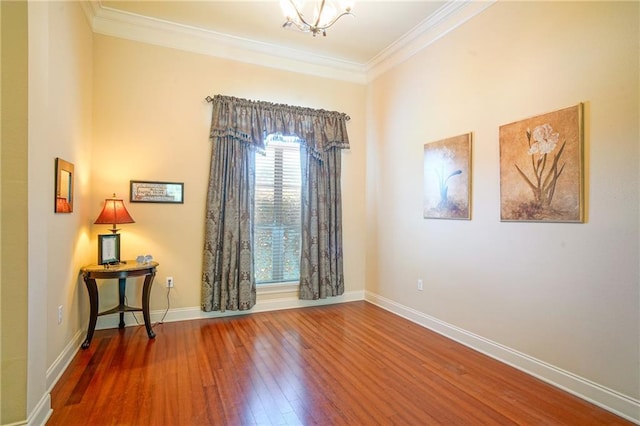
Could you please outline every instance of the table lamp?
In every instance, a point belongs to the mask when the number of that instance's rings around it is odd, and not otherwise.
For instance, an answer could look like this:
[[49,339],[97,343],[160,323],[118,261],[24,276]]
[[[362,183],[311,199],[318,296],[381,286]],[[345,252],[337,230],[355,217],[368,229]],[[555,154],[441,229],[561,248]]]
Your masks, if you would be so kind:
[[106,198],[103,209],[99,216],[93,224],[112,224],[113,226],[110,230],[113,234],[102,235],[98,235],[98,264],[120,264],[120,235],[117,233],[119,230],[116,225],[127,223],[135,223],[125,207],[122,199],[117,199],[115,192],[112,198]]
[[115,235],[119,229],[117,229],[115,225],[129,223],[135,223],[125,207],[122,199],[117,199],[115,192],[112,198],[106,198],[103,209],[99,216],[93,224],[111,224],[114,226],[109,230]]

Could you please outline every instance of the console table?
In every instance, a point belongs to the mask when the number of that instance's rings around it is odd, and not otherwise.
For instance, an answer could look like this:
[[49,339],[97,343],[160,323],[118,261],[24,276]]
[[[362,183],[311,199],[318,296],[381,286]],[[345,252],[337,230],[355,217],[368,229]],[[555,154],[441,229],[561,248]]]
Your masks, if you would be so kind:
[[[90,319],[86,338],[82,345],[83,350],[88,348],[93,336],[98,316],[119,313],[120,317],[119,328],[124,328],[124,313],[142,311],[147,334],[150,339],[156,338],[151,326],[149,310],[149,300],[151,288],[156,272],[156,268],[159,264],[153,261],[144,263],[138,263],[134,260],[128,260],[115,265],[100,265],[96,264],[85,266],[81,270],[90,300]],[[98,313],[99,301],[96,279],[118,279],[119,283],[118,293],[119,297],[119,303],[117,307]],[[142,291],[142,308],[130,307],[125,304],[126,278],[145,276]]]

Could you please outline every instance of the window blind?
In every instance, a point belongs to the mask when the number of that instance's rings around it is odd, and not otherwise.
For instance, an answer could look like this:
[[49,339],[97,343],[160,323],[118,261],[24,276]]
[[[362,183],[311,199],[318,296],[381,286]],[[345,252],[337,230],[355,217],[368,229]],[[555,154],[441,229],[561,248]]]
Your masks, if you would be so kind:
[[301,241],[301,178],[299,145],[296,138],[282,138],[285,140],[267,140],[266,155],[256,153],[256,181],[254,231],[255,253],[255,266],[256,284],[293,281],[299,280],[300,245]]

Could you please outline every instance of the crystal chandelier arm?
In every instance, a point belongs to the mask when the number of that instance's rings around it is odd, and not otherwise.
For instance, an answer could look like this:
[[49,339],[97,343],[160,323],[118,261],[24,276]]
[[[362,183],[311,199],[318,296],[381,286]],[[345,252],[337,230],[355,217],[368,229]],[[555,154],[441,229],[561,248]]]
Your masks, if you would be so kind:
[[296,20],[292,20],[291,18],[287,18],[287,21],[281,26],[283,27],[287,27],[293,24],[295,26],[301,31],[304,32],[309,32],[311,27],[306,21],[302,20],[303,21],[299,22]]
[[293,0],[287,0],[291,6],[291,10],[295,11],[296,17],[297,15],[297,20],[293,20],[290,16],[286,16],[287,21],[283,24],[283,28],[290,25],[293,24],[302,31],[309,31],[311,25],[307,22],[302,14],[298,9],[295,4]]
[[319,25],[321,17],[322,17],[325,5],[325,1],[327,0],[321,0],[320,3],[320,5],[317,11],[314,24],[312,27],[312,28],[319,29]]
[[316,29],[316,31],[320,30],[324,30],[328,28],[334,24],[339,19],[343,16],[348,15],[354,15],[350,11],[346,11],[341,13],[331,20],[330,22],[323,26],[316,26],[312,27]]
[[315,36],[318,32],[322,32],[324,36],[326,34],[325,30],[337,22],[342,16],[349,15],[354,15],[351,12],[351,7],[348,7],[343,11],[335,16],[327,24],[320,25],[320,21],[323,15],[323,11],[325,6],[326,0],[321,0],[319,8],[313,24],[310,24],[305,18],[294,2],[294,0],[282,0],[287,2],[290,6],[289,10],[295,12],[296,17],[286,16],[286,21],[283,25],[284,28],[293,24],[301,31],[306,32],[310,32]]

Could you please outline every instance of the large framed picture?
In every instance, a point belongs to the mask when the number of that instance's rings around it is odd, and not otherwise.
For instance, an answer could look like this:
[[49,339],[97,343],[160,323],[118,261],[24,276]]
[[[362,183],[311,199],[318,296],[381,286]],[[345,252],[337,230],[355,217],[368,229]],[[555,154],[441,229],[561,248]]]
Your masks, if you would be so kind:
[[131,180],[130,183],[130,202],[164,203],[184,203],[184,184],[177,182],[138,181]]
[[499,130],[500,154],[500,205],[502,221],[548,222],[583,222],[583,180],[583,104],[570,107],[501,126]]
[[471,216],[470,196],[471,190],[471,133],[465,134],[433,142],[424,145],[423,169],[423,217],[429,219],[464,219],[469,220]]
[[102,265],[109,264],[116,264],[120,262],[120,234],[102,234],[98,236],[98,264]]

